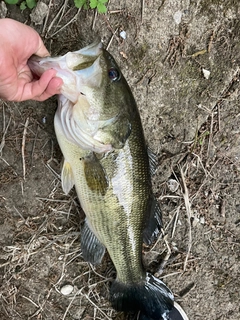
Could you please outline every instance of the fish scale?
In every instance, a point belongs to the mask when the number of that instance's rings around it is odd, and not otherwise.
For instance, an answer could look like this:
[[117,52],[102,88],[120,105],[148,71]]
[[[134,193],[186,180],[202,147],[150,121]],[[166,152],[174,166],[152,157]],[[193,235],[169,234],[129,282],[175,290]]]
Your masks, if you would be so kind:
[[[143,220],[142,213],[146,212],[149,194],[150,182],[146,148],[142,148],[141,137],[136,138],[133,133],[128,141],[123,149],[114,151],[118,156],[114,157],[110,154],[105,155],[100,162],[105,169],[106,175],[110,181],[109,189],[104,197],[97,193],[89,190],[84,172],[84,160],[78,160],[84,158],[88,153],[73,144],[68,146],[69,153],[74,154],[69,160],[66,156],[65,159],[71,166],[73,171],[76,190],[90,226],[99,240],[105,245],[117,270],[118,280],[126,283],[138,281],[140,275],[145,275],[141,263],[141,252],[142,244],[141,237],[143,226]],[[123,206],[119,205],[119,201],[118,196],[113,193],[113,188],[111,182],[115,172],[118,168],[118,163],[119,153],[127,156],[131,153],[132,169],[128,168],[123,176],[119,176],[119,180],[124,184],[127,180],[132,186],[132,193],[128,194],[131,204],[131,211],[127,219]],[[62,144],[68,143],[64,137],[58,133],[57,137],[61,147]],[[138,158],[139,152],[139,148],[143,149],[141,153],[145,156]],[[135,132],[135,122],[131,132]],[[125,165],[129,168],[129,160]],[[137,209],[140,214],[134,214]],[[134,229],[130,230],[130,226],[134,226]],[[141,120],[136,117],[136,122]],[[107,169],[115,167],[115,170]]]

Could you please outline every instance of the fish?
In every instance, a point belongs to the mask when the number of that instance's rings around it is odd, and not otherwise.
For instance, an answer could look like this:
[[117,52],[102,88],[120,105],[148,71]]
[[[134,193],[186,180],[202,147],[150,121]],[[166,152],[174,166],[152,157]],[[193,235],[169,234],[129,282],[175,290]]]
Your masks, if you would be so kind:
[[46,70],[52,68],[57,71],[56,76],[63,78],[63,85],[58,100],[58,106],[54,120],[55,133],[64,158],[61,176],[63,190],[67,195],[74,185],[86,218],[81,231],[81,247],[83,258],[93,265],[100,264],[107,249],[116,270],[116,278],[110,286],[110,301],[114,309],[118,311],[131,312],[140,312],[140,320],[184,320],[188,319],[185,313],[175,301],[172,291],[160,280],[144,269],[142,261],[142,250],[143,242],[150,245],[155,241],[162,227],[161,210],[152,190],[151,173],[155,168],[156,159],[146,144],[140,114],[131,90],[119,67],[111,54],[105,49],[100,41],[73,52],[69,52],[63,56],[41,58],[34,56],[29,61],[29,66],[34,73],[39,76]]

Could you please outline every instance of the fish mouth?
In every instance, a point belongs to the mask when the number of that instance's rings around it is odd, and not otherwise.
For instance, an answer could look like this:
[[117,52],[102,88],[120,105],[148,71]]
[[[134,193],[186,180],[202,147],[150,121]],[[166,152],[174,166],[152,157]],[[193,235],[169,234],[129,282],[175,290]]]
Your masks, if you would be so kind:
[[38,76],[41,76],[46,70],[51,69],[55,69],[57,72],[60,71],[58,76],[62,77],[61,76],[64,69],[69,71],[67,72],[83,70],[88,68],[92,66],[97,59],[103,52],[102,47],[102,42],[98,40],[84,48],[73,52],[69,52],[63,56],[55,57],[48,57],[42,58],[38,56],[34,55],[28,60],[28,65],[33,72]]
[[99,87],[101,85],[102,77],[102,69],[100,64],[100,60],[103,52],[102,42],[98,40],[82,49],[73,52],[69,52],[63,56],[55,57],[48,57],[42,58],[37,56],[33,56],[28,60],[28,64],[34,75],[40,77],[46,70],[51,69],[56,70],[56,76],[62,78],[63,82],[61,93],[73,103],[76,103],[80,92],[84,94],[87,86],[93,88]]

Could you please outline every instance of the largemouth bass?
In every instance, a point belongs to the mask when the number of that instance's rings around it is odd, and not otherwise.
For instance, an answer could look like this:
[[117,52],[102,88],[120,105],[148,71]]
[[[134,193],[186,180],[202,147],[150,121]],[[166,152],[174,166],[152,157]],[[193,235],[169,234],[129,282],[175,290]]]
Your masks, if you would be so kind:
[[151,244],[158,234],[162,224],[159,206],[153,195],[150,170],[153,165],[149,161],[149,154],[145,141],[140,116],[134,98],[128,85],[117,64],[109,52],[102,48],[102,43],[95,43],[78,51],[68,53],[64,56],[55,58],[48,57],[44,58],[33,57],[29,63],[32,71],[39,75],[49,68],[57,69],[57,75],[63,79],[62,93],[59,97],[59,103],[54,122],[56,136],[64,157],[64,163],[61,175],[63,191],[67,194],[74,185],[81,205],[86,215],[86,220],[81,232],[81,247],[84,259],[94,265],[101,262],[106,248],[111,258],[117,271],[117,276],[110,289],[110,301],[116,310],[128,312],[141,311],[141,319],[164,320],[170,319],[175,320],[188,319],[181,308],[175,303],[173,294],[163,282],[144,270],[142,263],[142,243]]

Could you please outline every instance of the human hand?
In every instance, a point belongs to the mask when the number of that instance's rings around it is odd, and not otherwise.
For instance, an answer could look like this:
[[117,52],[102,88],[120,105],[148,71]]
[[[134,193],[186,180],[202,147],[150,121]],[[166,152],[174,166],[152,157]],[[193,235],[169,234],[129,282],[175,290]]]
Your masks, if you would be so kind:
[[56,71],[52,69],[45,71],[39,79],[35,79],[33,74],[27,64],[28,59],[34,54],[43,57],[48,56],[49,54],[42,41],[38,33],[30,27],[14,20],[5,18],[7,19],[0,19],[0,98],[11,101],[22,101],[31,99],[34,100],[42,101],[47,99],[53,95],[60,93],[60,89],[63,82],[61,78],[55,77]]

